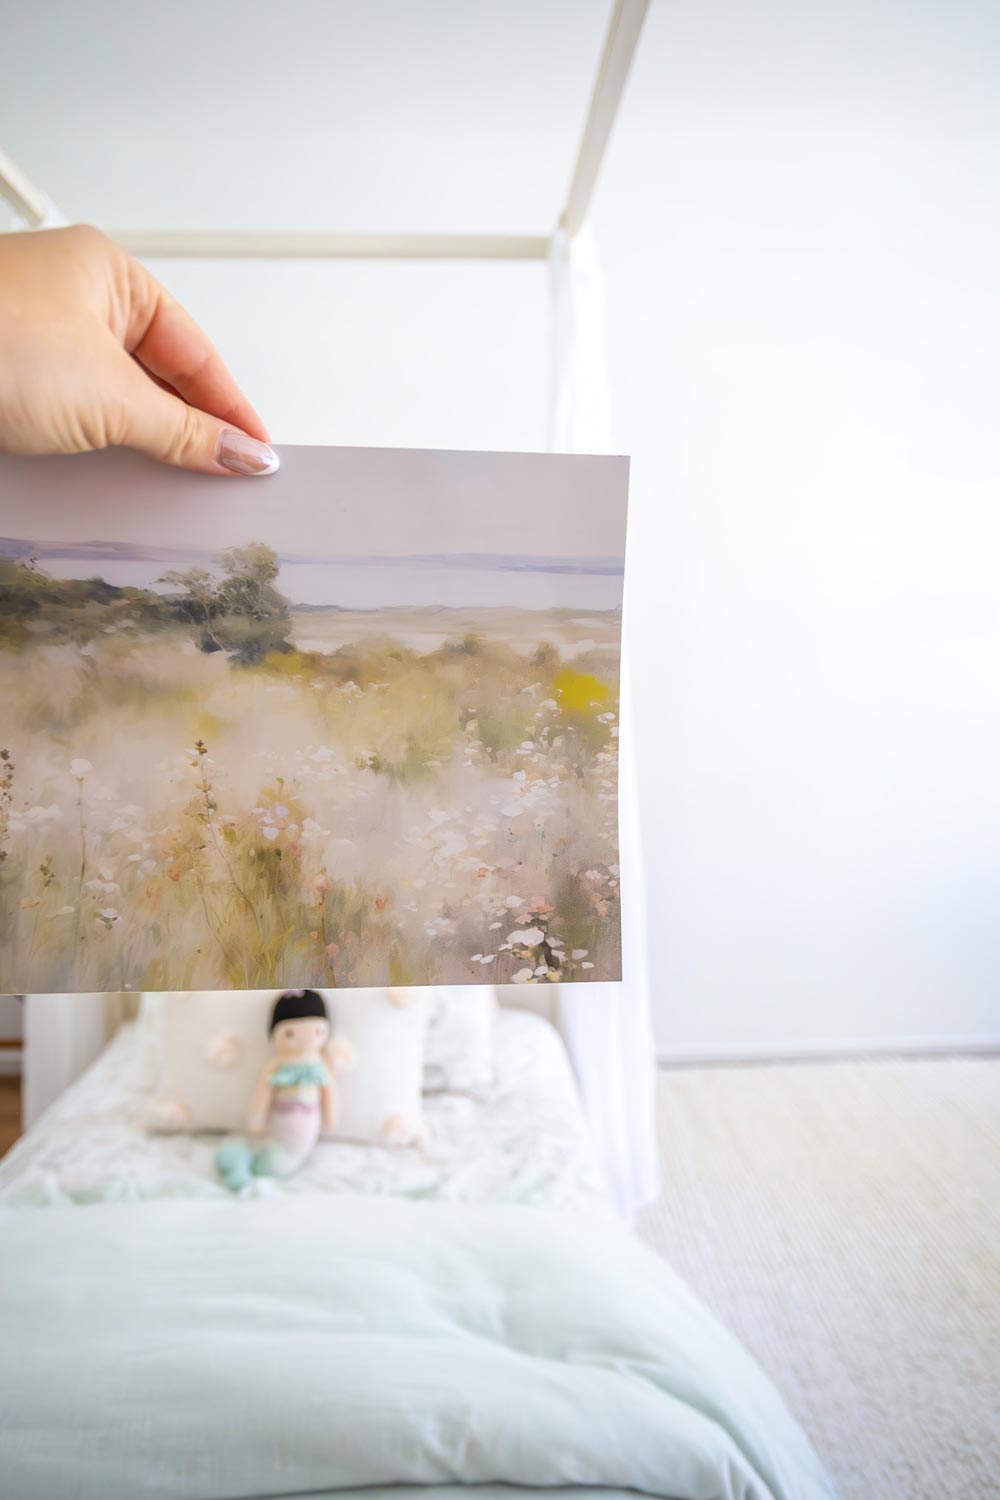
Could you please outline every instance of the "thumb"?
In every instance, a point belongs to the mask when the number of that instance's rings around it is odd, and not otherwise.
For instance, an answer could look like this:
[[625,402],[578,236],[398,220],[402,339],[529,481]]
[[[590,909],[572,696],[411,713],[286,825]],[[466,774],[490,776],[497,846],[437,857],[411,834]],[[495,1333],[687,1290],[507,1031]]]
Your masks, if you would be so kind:
[[122,351],[124,388],[119,421],[115,423],[115,440],[118,445],[134,448],[161,462],[194,471],[217,475],[266,475],[278,470],[280,459],[269,445],[181,400],[177,395],[159,385],[134,361]]

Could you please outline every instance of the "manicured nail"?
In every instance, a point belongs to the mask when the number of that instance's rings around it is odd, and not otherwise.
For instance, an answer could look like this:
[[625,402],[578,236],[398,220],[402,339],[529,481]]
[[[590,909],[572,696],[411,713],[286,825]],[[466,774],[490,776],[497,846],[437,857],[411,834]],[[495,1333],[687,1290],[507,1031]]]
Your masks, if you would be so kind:
[[265,475],[275,472],[280,466],[279,457],[269,445],[254,439],[239,430],[225,429],[219,433],[216,456],[218,464],[234,473],[242,476]]

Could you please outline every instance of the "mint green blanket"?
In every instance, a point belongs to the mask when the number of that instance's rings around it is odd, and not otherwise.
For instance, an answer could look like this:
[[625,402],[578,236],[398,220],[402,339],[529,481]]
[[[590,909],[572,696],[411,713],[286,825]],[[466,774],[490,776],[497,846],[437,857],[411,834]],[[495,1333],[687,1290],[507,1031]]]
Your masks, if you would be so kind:
[[193,1500],[338,1495],[364,1487],[388,1496],[402,1485],[433,1486],[419,1500],[474,1484],[535,1489],[583,1485],[684,1500],[828,1500],[832,1494],[814,1454],[764,1374],[664,1265],[615,1223],[540,1209],[320,1196],[232,1202],[183,1200],[0,1212],[0,1473],[5,1493],[19,1500],[131,1500],[147,1496]]

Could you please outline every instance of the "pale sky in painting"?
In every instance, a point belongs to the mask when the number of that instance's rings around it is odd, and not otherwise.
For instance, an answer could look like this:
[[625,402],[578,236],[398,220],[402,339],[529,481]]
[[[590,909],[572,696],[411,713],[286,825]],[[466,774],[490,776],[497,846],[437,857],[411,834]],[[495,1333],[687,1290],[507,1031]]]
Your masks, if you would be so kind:
[[108,542],[220,550],[255,538],[281,552],[305,557],[471,553],[550,557],[623,557],[629,461],[613,457],[302,447],[282,447],[280,472],[264,479],[214,478],[168,469],[125,451],[56,458],[0,458],[0,535],[43,542]]

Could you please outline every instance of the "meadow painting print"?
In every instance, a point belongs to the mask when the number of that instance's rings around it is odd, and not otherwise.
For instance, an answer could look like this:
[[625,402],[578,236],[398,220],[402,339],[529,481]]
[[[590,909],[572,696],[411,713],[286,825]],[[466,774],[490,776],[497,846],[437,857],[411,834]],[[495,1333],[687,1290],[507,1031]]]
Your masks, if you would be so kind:
[[0,458],[0,992],[45,992],[602,981],[621,978],[617,785],[620,634],[628,467],[625,459],[288,447],[270,479],[215,479],[172,471],[119,451],[69,458]]

